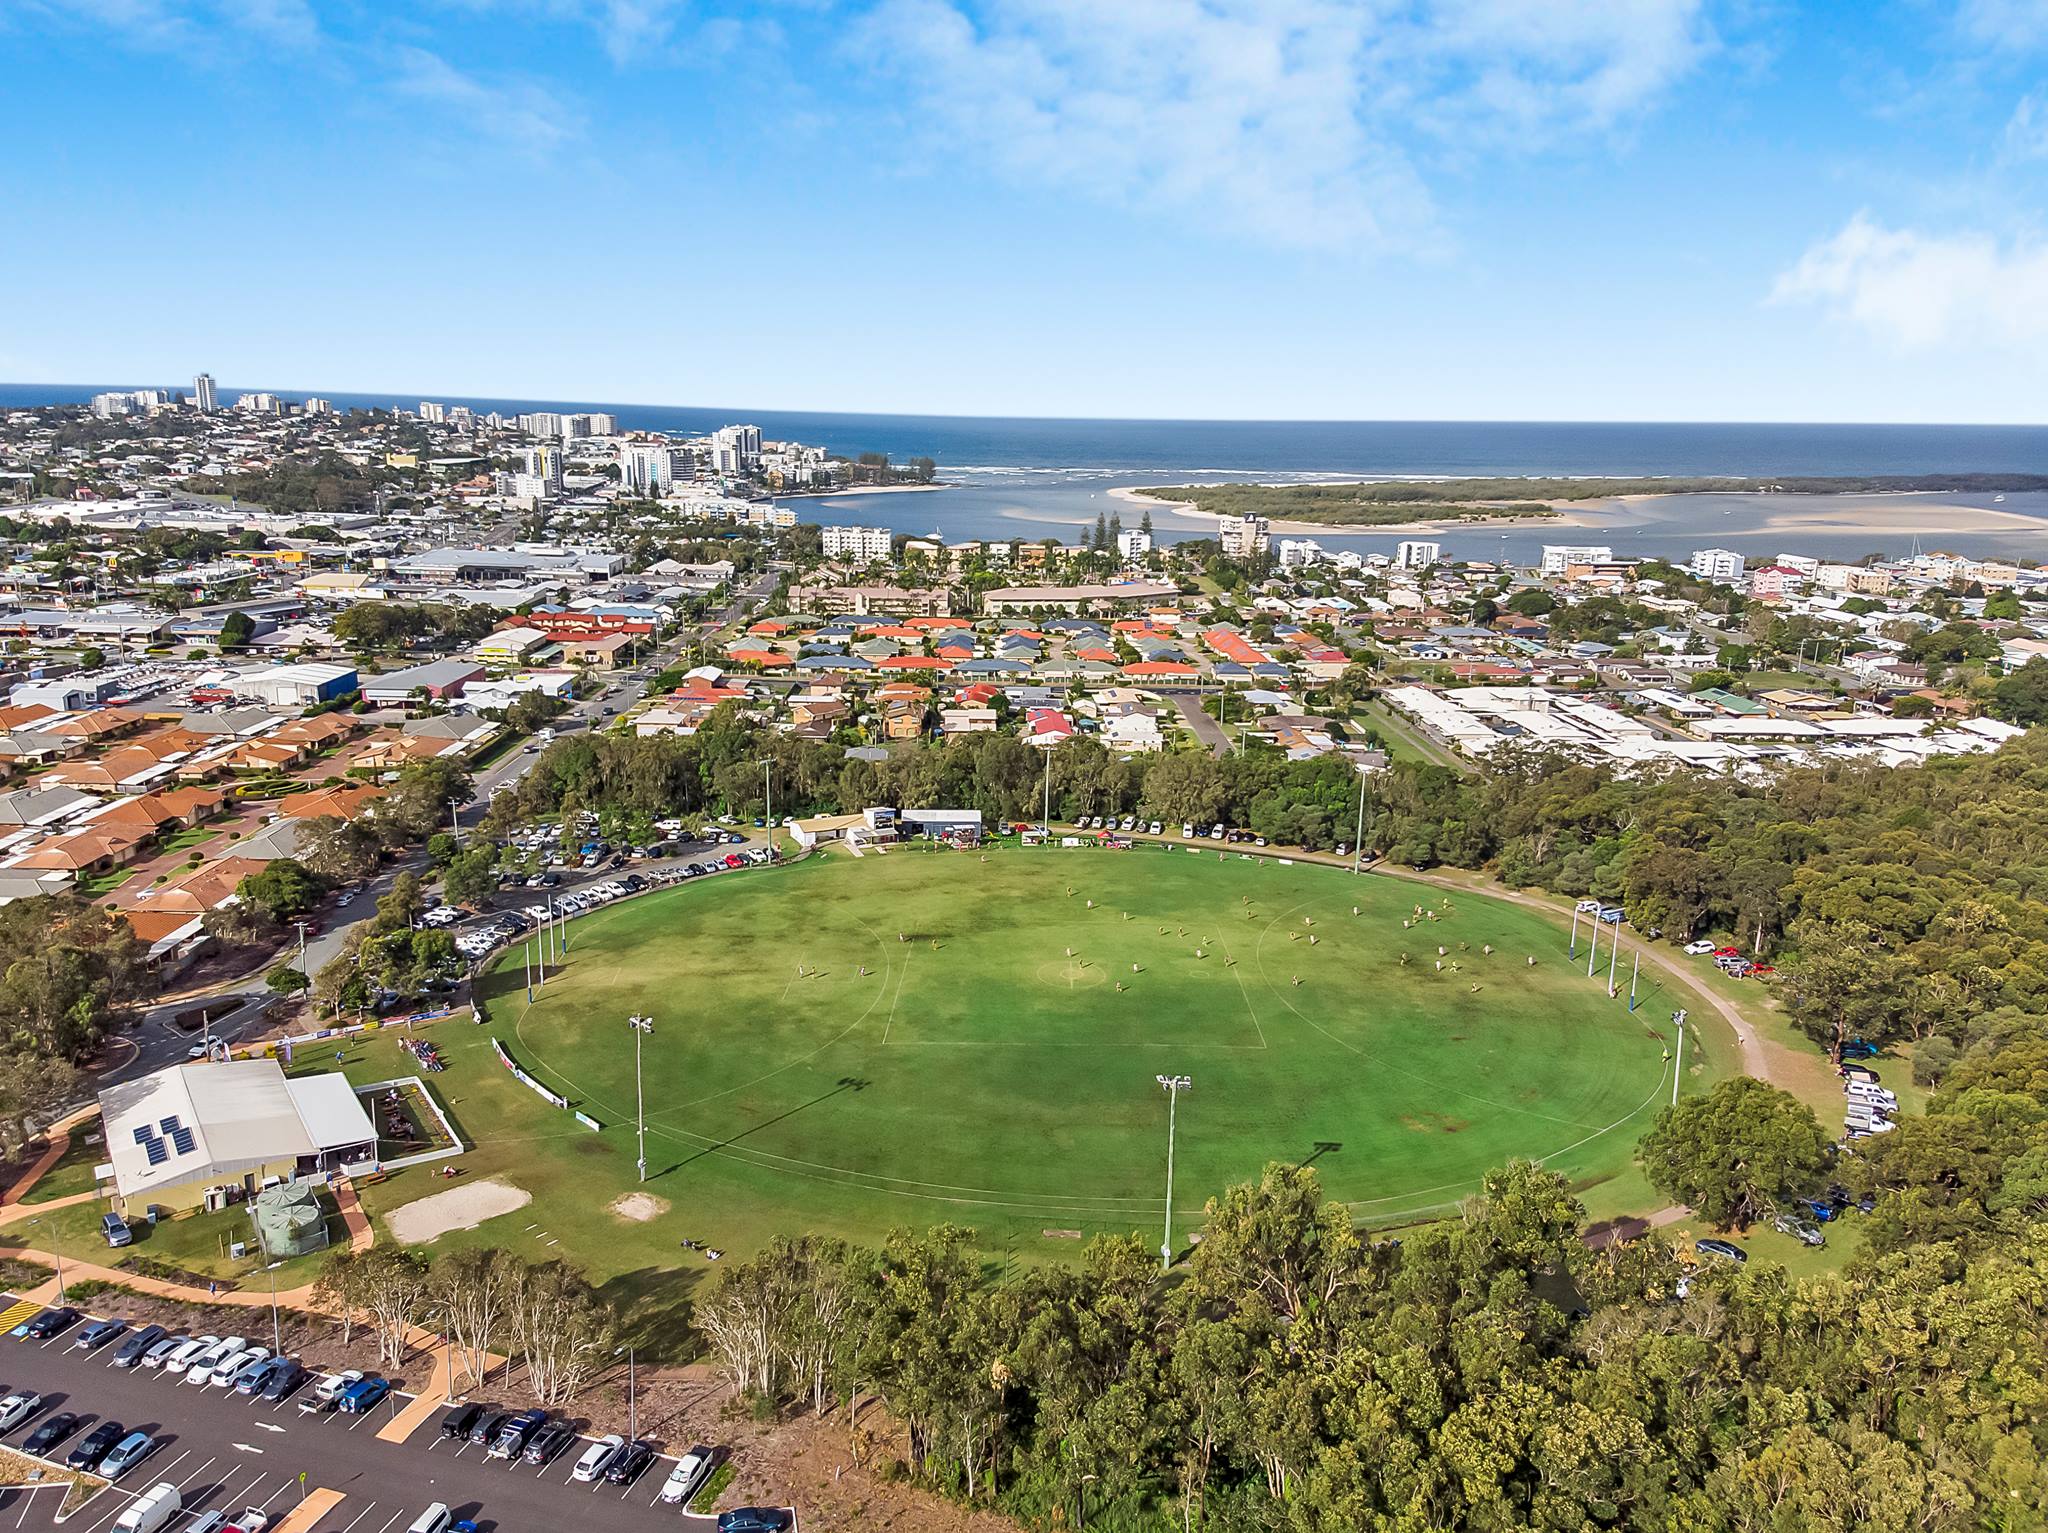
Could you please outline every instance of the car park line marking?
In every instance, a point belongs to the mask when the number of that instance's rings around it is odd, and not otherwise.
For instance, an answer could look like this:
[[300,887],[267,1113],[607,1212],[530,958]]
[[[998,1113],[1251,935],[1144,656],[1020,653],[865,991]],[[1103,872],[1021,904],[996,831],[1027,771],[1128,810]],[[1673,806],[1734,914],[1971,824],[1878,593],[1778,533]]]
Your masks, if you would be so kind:
[[366,1517],[373,1511],[377,1503],[373,1500],[365,1506],[364,1510],[342,1529],[340,1533],[349,1533]]

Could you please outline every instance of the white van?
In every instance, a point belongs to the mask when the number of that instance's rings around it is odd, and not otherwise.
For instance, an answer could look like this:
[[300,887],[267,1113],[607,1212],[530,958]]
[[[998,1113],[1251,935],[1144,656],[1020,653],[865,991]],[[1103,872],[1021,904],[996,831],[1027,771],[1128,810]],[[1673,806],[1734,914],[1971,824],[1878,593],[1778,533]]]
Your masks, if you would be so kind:
[[159,1482],[130,1504],[112,1524],[114,1533],[155,1533],[169,1522],[181,1509],[181,1497],[177,1486],[169,1482]]
[[447,1505],[437,1502],[430,1505],[410,1526],[408,1533],[448,1533],[453,1521],[451,1511]]

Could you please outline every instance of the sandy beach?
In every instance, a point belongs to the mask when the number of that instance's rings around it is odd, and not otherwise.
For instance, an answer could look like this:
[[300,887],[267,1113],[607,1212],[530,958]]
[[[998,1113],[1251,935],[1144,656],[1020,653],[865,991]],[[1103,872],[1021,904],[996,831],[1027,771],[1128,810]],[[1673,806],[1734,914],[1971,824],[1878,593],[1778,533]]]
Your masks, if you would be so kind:
[[[2044,530],[2039,518],[1986,506],[1881,496],[1856,497],[1847,505],[1840,496],[1729,491],[1719,493],[1776,504],[1760,525],[1746,529],[1797,538],[1801,534],[1866,535],[1874,539],[1972,533],[2037,533]],[[1438,518],[1372,525],[1346,525],[1290,521],[1272,521],[1271,532],[1290,536],[1395,534],[1540,528],[1546,530],[1628,531],[1627,518],[1674,496],[1641,494],[1573,502],[1550,502],[1556,514],[1546,517]],[[1185,527],[1207,527],[1220,520],[1220,515],[1181,503],[1156,499],[1133,487],[1108,489],[1108,496],[1151,509],[1155,522],[1170,521]],[[1712,526],[1701,526],[1699,536],[1711,537]]]

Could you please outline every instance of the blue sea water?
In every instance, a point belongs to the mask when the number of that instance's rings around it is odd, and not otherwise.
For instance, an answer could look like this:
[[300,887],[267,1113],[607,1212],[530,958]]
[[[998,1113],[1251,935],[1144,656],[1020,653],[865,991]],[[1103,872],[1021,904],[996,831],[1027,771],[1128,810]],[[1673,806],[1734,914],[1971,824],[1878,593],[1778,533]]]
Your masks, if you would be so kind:
[[[535,410],[611,412],[628,428],[695,434],[736,422],[756,422],[767,436],[823,445],[839,452],[882,451],[897,458],[930,455],[944,468],[1157,471],[1206,475],[1222,473],[1372,475],[1812,475],[2048,471],[2048,427],[1797,424],[1390,421],[1177,421],[888,415],[409,395],[331,393],[337,407],[416,407],[422,397],[510,415]],[[82,402],[103,388],[150,386],[137,384],[53,385],[0,384],[0,407]],[[244,390],[222,385],[223,400]],[[301,400],[305,391],[271,390]]]
[[[801,500],[805,519],[863,522],[951,538],[1069,537],[1104,513],[1134,526],[1143,509],[1110,491],[1237,476],[1273,480],[1392,476],[1534,475],[1751,476],[2048,472],[2048,426],[1388,421],[1171,421],[890,415],[337,392],[326,395],[339,407],[416,407],[422,397],[508,415],[534,410],[611,412],[625,428],[696,434],[744,420],[769,437],[822,445],[838,453],[884,451],[899,461],[925,454],[937,461],[946,487],[918,493]],[[1592,526],[1451,527],[1435,534],[1452,557],[1507,557],[1533,563],[1542,542],[1608,542],[1620,553],[1681,556],[1706,543],[1734,548],[1757,561],[1785,551],[1843,558],[1924,548],[2048,561],[2048,495],[2013,494],[1994,507],[1988,496],[1914,496],[1909,507],[1883,497],[1679,496],[1601,508]],[[133,385],[0,385],[0,408],[82,402],[101,389]],[[1153,520],[1161,541],[1212,535],[1205,520],[1155,504]],[[1324,545],[1385,549],[1409,532],[1316,532]],[[272,388],[286,398],[305,398],[305,391]],[[1975,507],[1961,523],[1945,513]],[[223,384],[224,400],[244,390]]]

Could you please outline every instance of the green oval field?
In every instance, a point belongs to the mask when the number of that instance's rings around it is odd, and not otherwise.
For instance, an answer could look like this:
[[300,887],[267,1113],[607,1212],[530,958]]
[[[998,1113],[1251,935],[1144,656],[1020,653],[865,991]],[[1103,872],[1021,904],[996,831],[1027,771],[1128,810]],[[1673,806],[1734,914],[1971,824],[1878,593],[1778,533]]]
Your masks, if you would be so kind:
[[[705,879],[576,920],[564,964],[528,1006],[516,947],[483,986],[498,1034],[521,1064],[606,1125],[601,1137],[537,1133],[528,1179],[548,1181],[566,1142],[580,1196],[598,1207],[633,1184],[634,1053],[628,1015],[655,1019],[644,1045],[650,1191],[677,1212],[681,1232],[739,1247],[774,1229],[861,1232],[948,1220],[1039,1240],[1048,1231],[1157,1230],[1164,1197],[1167,1104],[1156,1075],[1191,1076],[1179,1108],[1174,1197],[1177,1225],[1194,1223],[1207,1197],[1274,1160],[1316,1162],[1331,1192],[1369,1220],[1450,1206],[1489,1168],[1519,1154],[1588,1181],[1619,1169],[1668,1086],[1664,1010],[1607,998],[1605,950],[1596,980],[1547,923],[1513,905],[1386,878],[1184,849],[935,851],[906,848]],[[562,1119],[513,1086],[499,1115]]]

